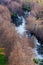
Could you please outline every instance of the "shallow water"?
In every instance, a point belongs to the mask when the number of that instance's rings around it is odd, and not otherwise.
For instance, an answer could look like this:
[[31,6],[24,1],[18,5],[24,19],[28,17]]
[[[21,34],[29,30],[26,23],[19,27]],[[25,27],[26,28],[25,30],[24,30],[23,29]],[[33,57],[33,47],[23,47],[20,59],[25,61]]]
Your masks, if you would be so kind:
[[[26,22],[23,16],[22,17],[22,24],[17,27],[16,26],[17,33],[20,33],[18,34],[23,35],[26,30],[25,27],[25,22]],[[19,16],[19,18],[20,18],[20,17]]]
[[21,34],[19,35],[24,35],[24,31],[25,32],[28,34],[26,36],[31,39],[32,36],[34,36],[34,42],[35,46],[34,49],[34,53],[35,53],[37,58],[42,59],[43,59],[43,45],[41,45],[41,42],[40,44],[38,38],[35,38],[37,37],[33,34],[31,34],[31,32],[25,29],[26,25],[25,22],[26,24],[26,22],[23,16],[19,17],[18,15],[18,18],[22,18],[22,24],[17,27],[16,26],[17,33]]
[[[18,26],[16,26],[16,30],[18,34],[19,32],[20,36],[24,35],[25,31],[27,33],[26,37],[30,38],[31,41],[31,37],[34,36],[34,42],[35,46],[33,50],[33,51],[35,54],[37,58],[42,59],[43,59],[43,45],[40,43],[38,42],[40,41],[39,38],[38,38],[33,34],[35,33],[31,34],[33,33],[28,30],[26,30],[26,22],[24,17],[22,16],[17,15],[18,17],[18,19],[16,23]],[[30,15],[30,12],[25,12],[27,13],[24,12],[26,17]],[[15,23],[14,22],[14,24],[15,24]],[[19,23],[20,23],[20,24],[19,25]]]
[[36,58],[41,59],[43,59],[43,45],[42,47],[41,43],[39,43],[37,38],[35,36],[34,41],[35,46],[33,50],[36,56]]

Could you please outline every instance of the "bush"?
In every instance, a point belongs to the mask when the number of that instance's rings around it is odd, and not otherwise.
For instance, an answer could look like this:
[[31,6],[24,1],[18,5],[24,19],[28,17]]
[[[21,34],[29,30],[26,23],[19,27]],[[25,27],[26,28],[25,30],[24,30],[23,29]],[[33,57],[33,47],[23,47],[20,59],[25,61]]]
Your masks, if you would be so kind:
[[36,58],[33,59],[34,63],[38,64],[39,60]]
[[35,63],[39,65],[43,65],[43,59],[39,59],[35,58],[33,59],[34,63]]
[[17,18],[17,14],[16,13],[12,13],[11,16],[13,18]]
[[27,12],[31,11],[31,10],[30,6],[25,6],[22,8],[24,11],[29,11]]
[[8,61],[6,56],[1,54],[0,55],[0,65],[7,65],[7,61]]
[[14,14],[11,14],[12,23],[16,25],[17,21],[18,18],[16,13],[12,13]]
[[7,65],[8,60],[5,54],[4,53],[4,48],[0,48],[0,65]]

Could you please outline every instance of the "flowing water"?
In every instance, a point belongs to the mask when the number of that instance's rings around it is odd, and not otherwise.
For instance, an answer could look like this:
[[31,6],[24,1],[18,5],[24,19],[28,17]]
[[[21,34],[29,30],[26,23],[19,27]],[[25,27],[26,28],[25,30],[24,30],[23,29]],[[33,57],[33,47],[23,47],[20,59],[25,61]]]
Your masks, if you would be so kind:
[[23,35],[26,30],[25,29],[25,20],[23,16],[19,17],[19,16],[17,17],[22,18],[22,24],[17,27],[16,26],[17,33],[20,33],[18,34]]
[[36,58],[39,59],[40,59],[38,63],[38,65],[43,65],[43,45],[42,44],[38,42],[37,37],[35,40],[35,46],[34,51],[36,55]]
[[[33,35],[31,35],[31,33],[29,31],[27,35],[31,39],[32,36],[34,35],[34,44],[35,44],[35,47],[33,51],[35,52],[36,58],[43,59],[43,45],[41,43],[39,43],[38,38],[36,38],[36,36],[34,34]],[[16,26],[16,31],[17,31],[17,33],[19,33],[20,35],[24,35],[25,32],[27,31],[25,27],[26,27],[26,21],[25,21],[25,18],[23,16],[18,16],[18,18],[19,19],[18,22],[16,22],[18,26]],[[29,16],[30,15],[30,12],[24,12],[25,13],[25,16]],[[39,62],[39,65],[40,65],[41,61]],[[20,22],[18,23],[18,22]],[[20,24],[19,23],[20,23]]]
[[27,33],[27,37],[31,39],[33,35],[34,39],[33,37],[34,41],[33,41],[35,45],[35,46],[33,50],[35,52],[36,58],[43,59],[43,44],[42,46],[41,42],[39,42],[38,38],[33,34],[31,34],[28,30]]
[[[35,46],[34,50],[37,58],[42,59],[43,59],[43,45],[40,43],[39,43],[37,38],[35,36],[34,42]],[[22,25],[21,25],[18,27],[16,27],[17,32],[22,35],[23,35],[26,30],[25,29],[25,20],[22,16],[22,23],[23,21]],[[31,33],[28,33],[28,37],[31,37]]]
[[[26,27],[26,23],[25,18],[24,18],[25,17],[28,17],[30,14],[30,12],[26,12],[28,11],[24,12],[24,15],[24,17],[23,17],[23,16],[18,16],[19,20],[23,19],[22,20],[22,24],[20,21],[21,24],[17,27],[16,26],[17,33],[19,33],[21,35],[25,34],[23,33],[26,32],[26,28],[25,30]],[[18,24],[19,24],[19,23],[18,22]]]
[[34,50],[37,58],[42,59],[43,59],[43,45],[40,45],[42,44],[38,42],[37,38],[35,38],[34,43],[35,41],[35,46]]

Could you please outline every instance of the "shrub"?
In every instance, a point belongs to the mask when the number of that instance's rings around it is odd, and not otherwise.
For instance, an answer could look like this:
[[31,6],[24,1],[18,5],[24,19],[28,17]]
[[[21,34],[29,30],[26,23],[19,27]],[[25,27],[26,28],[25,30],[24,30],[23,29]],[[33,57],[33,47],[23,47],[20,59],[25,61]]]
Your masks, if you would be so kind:
[[27,12],[31,11],[31,10],[30,6],[25,6],[22,8],[24,11],[29,11]]
[[2,54],[0,54],[0,65],[7,65],[7,61],[8,61],[6,56]]
[[12,13],[11,16],[13,18],[17,18],[17,14],[16,13]]
[[39,60],[36,58],[33,59],[34,63],[38,64]]
[[0,48],[0,65],[7,65],[8,60],[5,54],[4,53],[4,48]]

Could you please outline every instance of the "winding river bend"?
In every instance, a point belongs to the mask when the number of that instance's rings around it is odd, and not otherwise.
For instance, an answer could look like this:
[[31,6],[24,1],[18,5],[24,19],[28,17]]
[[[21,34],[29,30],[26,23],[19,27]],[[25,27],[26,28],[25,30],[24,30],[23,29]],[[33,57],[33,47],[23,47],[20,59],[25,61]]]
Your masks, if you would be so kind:
[[[34,42],[35,46],[33,50],[34,54],[35,52],[36,58],[43,59],[43,44],[41,44],[38,40],[38,38],[33,34],[35,33],[31,34],[33,32],[30,33],[29,31],[28,34],[26,36],[30,38],[30,40],[33,35],[34,37]],[[16,22],[12,22],[16,25],[17,34],[18,32],[21,36],[25,34],[23,33],[30,30],[26,30],[26,22],[24,17],[22,16],[16,15],[18,16],[18,20],[17,21],[19,22],[14,23]],[[29,12],[25,12],[25,16],[29,16],[30,14],[30,12],[28,13]]]

